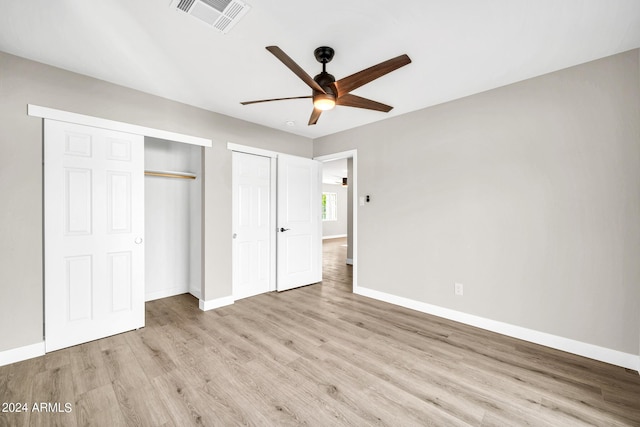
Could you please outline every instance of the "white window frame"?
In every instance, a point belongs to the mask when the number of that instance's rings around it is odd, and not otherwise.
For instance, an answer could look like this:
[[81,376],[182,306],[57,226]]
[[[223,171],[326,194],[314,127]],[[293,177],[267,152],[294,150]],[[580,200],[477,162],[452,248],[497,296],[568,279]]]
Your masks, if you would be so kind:
[[338,221],[337,214],[337,193],[333,192],[324,192],[322,193],[324,201],[322,211],[322,218],[323,222],[326,221]]

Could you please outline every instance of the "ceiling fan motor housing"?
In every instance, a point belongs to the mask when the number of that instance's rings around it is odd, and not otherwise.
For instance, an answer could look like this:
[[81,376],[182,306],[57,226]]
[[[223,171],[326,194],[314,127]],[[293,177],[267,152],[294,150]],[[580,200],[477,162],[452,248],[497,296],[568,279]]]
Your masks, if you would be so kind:
[[[314,79],[318,84],[321,87],[329,94],[330,93],[337,97],[337,89],[335,83],[335,77],[327,72],[323,71],[323,72],[315,76]],[[315,92],[322,93],[314,90],[314,94]]]
[[335,77],[327,72],[323,71],[323,72],[315,76],[314,79],[325,91],[327,93],[323,93],[314,89],[313,92],[313,98],[314,102],[320,99],[326,99],[331,100],[335,102],[337,95],[337,89],[335,83]]

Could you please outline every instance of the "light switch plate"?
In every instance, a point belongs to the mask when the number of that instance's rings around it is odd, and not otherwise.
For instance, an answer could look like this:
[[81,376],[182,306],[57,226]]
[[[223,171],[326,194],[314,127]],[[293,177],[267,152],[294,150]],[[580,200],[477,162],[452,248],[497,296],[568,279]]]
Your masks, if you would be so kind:
[[463,284],[459,283],[455,283],[454,287],[454,291],[455,295],[462,296],[464,291],[463,288]]

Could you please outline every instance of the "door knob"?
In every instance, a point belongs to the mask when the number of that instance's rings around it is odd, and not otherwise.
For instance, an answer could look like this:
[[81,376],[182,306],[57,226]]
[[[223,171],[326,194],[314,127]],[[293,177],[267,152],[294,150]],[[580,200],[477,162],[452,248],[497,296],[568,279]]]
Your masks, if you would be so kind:
[[285,228],[280,228],[281,229],[278,231],[283,232],[290,230],[291,229]]
[[137,237],[134,241],[136,244],[141,244],[143,240],[141,237]]

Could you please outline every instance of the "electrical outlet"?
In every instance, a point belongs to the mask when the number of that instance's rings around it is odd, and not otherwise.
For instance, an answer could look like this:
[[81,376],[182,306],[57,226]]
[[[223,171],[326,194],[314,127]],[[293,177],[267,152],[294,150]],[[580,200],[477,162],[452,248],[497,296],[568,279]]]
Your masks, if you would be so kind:
[[454,291],[455,295],[462,296],[464,291],[463,288],[463,284],[459,283],[455,283],[454,287]]

